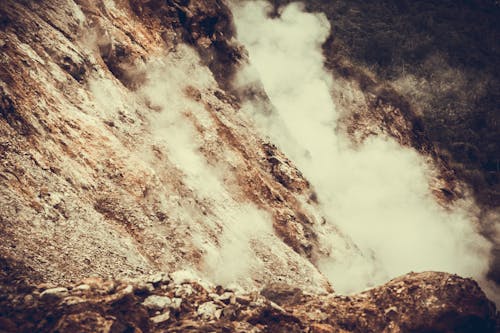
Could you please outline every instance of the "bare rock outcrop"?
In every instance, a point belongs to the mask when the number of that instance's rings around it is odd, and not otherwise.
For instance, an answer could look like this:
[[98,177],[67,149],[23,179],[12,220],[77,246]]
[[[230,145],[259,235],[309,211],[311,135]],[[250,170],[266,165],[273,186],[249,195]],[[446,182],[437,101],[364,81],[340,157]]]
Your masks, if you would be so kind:
[[300,292],[295,288],[275,285],[267,287],[260,293],[245,294],[218,286],[208,285],[199,280],[185,281],[181,284],[176,283],[166,275],[160,279],[144,277],[130,281],[103,280],[96,278],[88,279],[67,288],[49,288],[45,286],[30,287],[18,285],[5,286],[0,292],[0,329],[4,332],[222,332],[390,332],[459,332],[480,333],[495,332],[497,321],[494,303],[489,302],[474,281],[445,273],[426,272],[409,274],[393,280],[383,286],[349,297],[332,294],[312,295]]

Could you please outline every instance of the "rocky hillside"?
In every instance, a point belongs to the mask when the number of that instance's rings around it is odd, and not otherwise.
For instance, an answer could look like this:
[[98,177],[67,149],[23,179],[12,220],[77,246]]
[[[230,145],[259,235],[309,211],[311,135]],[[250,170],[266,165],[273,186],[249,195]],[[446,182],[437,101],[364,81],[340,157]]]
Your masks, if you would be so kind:
[[[179,332],[183,331],[264,332],[292,331],[301,332],[495,332],[496,309],[473,281],[442,273],[409,274],[385,285],[351,297],[331,294],[336,286],[318,268],[319,259],[341,257],[344,252],[359,253],[358,246],[325,215],[315,189],[283,152],[259,132],[250,116],[240,110],[244,102],[257,96],[273,109],[263,89],[248,91],[232,84],[236,74],[248,61],[248,53],[236,37],[233,15],[224,0],[138,0],[82,0],[28,1],[5,0],[0,3],[0,289],[0,331],[87,332]],[[382,89],[368,99],[359,89],[359,82],[343,77],[332,93],[344,113],[343,128],[356,143],[375,133],[388,133],[402,144],[416,148],[437,167],[429,185],[436,198],[443,206],[465,196],[463,185],[420,128],[417,117],[395,98],[392,89]],[[180,270],[189,270],[202,279],[177,279]]]
[[[231,46],[231,27],[226,6],[198,2],[188,5],[132,2],[76,3],[69,1],[47,4],[11,2],[2,3],[2,119],[2,198],[2,252],[6,269],[19,262],[39,273],[26,276],[32,281],[69,281],[83,278],[91,272],[103,275],[120,276],[190,267],[209,272],[222,260],[235,260],[249,249],[254,254],[231,274],[246,276],[248,269],[267,280],[288,279],[299,285],[323,289],[328,285],[309,261],[319,249],[317,240],[323,228],[315,207],[313,191],[306,180],[274,146],[258,137],[246,119],[238,114],[236,99],[220,89],[216,79],[223,81],[228,74],[210,68],[225,66],[227,73],[240,56],[237,46]],[[232,59],[219,59],[217,53],[234,53]],[[248,231],[245,235],[238,235],[238,228]]]

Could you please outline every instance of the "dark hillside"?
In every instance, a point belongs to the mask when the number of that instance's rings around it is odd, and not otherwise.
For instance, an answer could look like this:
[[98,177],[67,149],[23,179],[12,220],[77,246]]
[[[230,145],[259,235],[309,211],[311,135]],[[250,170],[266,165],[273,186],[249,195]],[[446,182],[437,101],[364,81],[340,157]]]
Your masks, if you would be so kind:
[[[486,0],[403,1],[397,0],[368,1],[354,0],[336,0],[332,1],[312,0],[306,2],[307,10],[325,12],[332,24],[332,36],[324,45],[328,66],[342,75],[352,75],[352,71],[343,71],[340,64],[345,59],[376,74],[379,83],[390,83],[422,116],[426,136],[437,146],[459,176],[471,185],[479,202],[487,206],[496,206],[500,200],[500,117],[499,113],[500,99],[500,5],[498,1]],[[289,0],[274,0],[278,7]]]

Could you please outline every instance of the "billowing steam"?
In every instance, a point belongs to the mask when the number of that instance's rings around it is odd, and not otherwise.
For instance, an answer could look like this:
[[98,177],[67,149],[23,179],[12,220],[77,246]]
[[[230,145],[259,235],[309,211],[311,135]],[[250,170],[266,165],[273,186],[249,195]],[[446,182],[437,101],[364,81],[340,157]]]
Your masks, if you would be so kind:
[[385,281],[390,278],[412,271],[435,270],[451,272],[483,280],[488,268],[490,245],[475,229],[476,220],[465,202],[447,211],[437,204],[428,187],[431,168],[416,151],[402,147],[388,137],[375,137],[366,141],[361,147],[354,149],[347,138],[335,133],[337,114],[335,104],[331,97],[332,77],[323,67],[324,60],[321,46],[330,33],[329,23],[324,15],[305,13],[300,4],[291,4],[280,11],[279,17],[273,19],[269,14],[273,8],[265,1],[245,1],[232,4],[239,39],[249,51],[251,66],[240,73],[238,84],[249,85],[259,77],[275,109],[275,114],[267,115],[262,112],[263,106],[253,101],[245,106],[246,111],[253,115],[260,130],[285,152],[312,183],[330,223],[334,223],[358,245],[360,252],[336,248],[336,244],[331,243],[331,255],[320,259],[317,265],[330,280],[337,292],[351,293]]
[[[204,251],[204,257],[202,271],[215,283],[227,284],[231,282],[249,280],[252,272],[263,269],[251,245],[252,240],[274,236],[270,217],[253,205],[236,201],[222,179],[221,172],[222,164],[215,168],[209,164],[201,152],[202,145],[208,139],[196,129],[191,118],[195,118],[205,126],[205,133],[216,127],[213,123],[202,103],[186,95],[186,81],[195,84],[197,89],[203,90],[217,85],[207,67],[193,66],[198,60],[194,50],[180,45],[175,52],[149,63],[146,70],[147,82],[139,92],[148,102],[152,108],[160,110],[152,122],[154,143],[167,151],[169,158],[183,173],[183,180],[187,187],[196,194],[197,200],[205,202],[210,211],[204,213],[203,223],[220,232],[217,244],[206,237],[206,232],[199,230],[192,233],[193,244]],[[194,221],[198,218],[194,212],[188,212],[179,219],[187,222],[191,228],[196,229]]]

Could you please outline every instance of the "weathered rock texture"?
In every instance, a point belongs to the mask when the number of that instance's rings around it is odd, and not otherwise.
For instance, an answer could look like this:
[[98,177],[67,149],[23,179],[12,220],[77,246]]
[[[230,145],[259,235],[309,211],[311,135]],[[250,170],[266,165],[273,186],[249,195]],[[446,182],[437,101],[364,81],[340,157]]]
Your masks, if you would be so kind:
[[[222,0],[178,1],[137,0],[95,1],[79,0],[33,1],[3,0],[0,5],[0,219],[0,330],[11,332],[182,332],[186,331],[269,332],[494,332],[494,308],[473,281],[438,273],[413,274],[381,287],[350,298],[306,293],[331,292],[331,286],[315,266],[315,260],[326,252],[321,243],[325,235],[348,247],[353,245],[322,218],[313,189],[288,159],[275,146],[259,137],[246,117],[238,112],[238,98],[232,95],[230,81],[239,63],[245,62],[244,52],[233,36],[231,13]],[[164,276],[126,282],[116,281],[140,275],[179,270],[188,267],[215,281],[238,280],[242,286],[250,288],[283,283],[300,289],[285,292],[269,286],[262,295],[237,293],[192,282],[174,283]],[[380,98],[366,104],[377,118],[381,109],[394,111],[388,127],[407,144],[413,144],[415,132],[402,108]],[[436,188],[447,196],[455,197],[454,180],[445,180]],[[217,270],[221,262],[243,263],[244,267],[227,267]],[[101,277],[84,280],[80,285],[73,284],[94,274]],[[243,239],[235,230],[245,230]]]
[[0,306],[4,310],[0,316],[0,329],[6,332],[245,332],[309,332],[313,333],[348,332],[458,332],[469,333],[496,332],[495,306],[485,296],[474,281],[443,273],[427,272],[418,274],[412,273],[393,280],[383,286],[349,297],[330,294],[310,295],[284,284],[273,284],[258,292],[247,294],[217,286],[203,285],[202,281],[191,280],[177,281],[161,274],[128,281],[103,280],[96,278],[89,278],[76,285],[66,288],[11,286],[0,291]]
[[[3,42],[0,68],[2,111],[0,120],[1,188],[0,192],[2,240],[0,247],[2,255],[42,274],[29,274],[24,277],[37,281],[71,281],[95,273],[106,276],[128,275],[187,267],[206,270],[206,253],[222,246],[222,237],[243,224],[254,223],[241,219],[249,214],[268,214],[262,218],[272,232],[241,241],[251,247],[257,259],[257,269],[267,279],[290,279],[295,283],[322,289],[330,287],[311,262],[318,249],[318,232],[323,228],[314,208],[313,192],[308,183],[278,150],[258,137],[244,117],[238,114],[235,99],[222,90],[240,56],[239,48],[232,38],[231,15],[226,6],[218,1],[175,2],[147,1],[116,2],[62,1],[48,3],[4,1],[0,7],[3,25],[0,35]],[[173,132],[180,127],[189,140],[183,140]],[[187,151],[188,159],[176,152]],[[248,206],[247,211],[241,211],[240,206]]]

